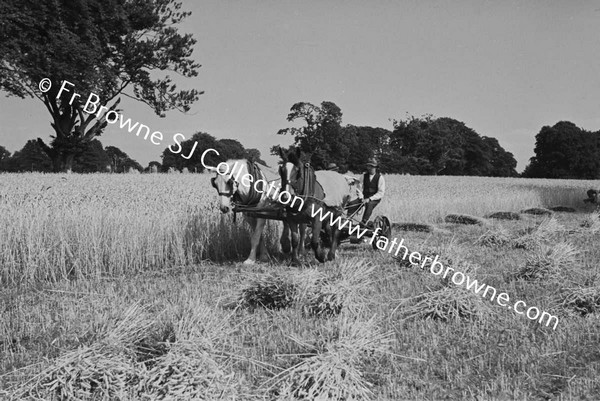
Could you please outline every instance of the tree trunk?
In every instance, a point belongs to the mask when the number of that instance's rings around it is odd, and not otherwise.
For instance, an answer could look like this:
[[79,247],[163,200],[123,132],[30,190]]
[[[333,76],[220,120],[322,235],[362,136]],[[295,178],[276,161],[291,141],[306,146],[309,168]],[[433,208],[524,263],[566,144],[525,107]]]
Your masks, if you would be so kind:
[[42,148],[42,149],[48,156],[51,160],[53,168],[53,172],[56,173],[63,171],[63,164],[64,166],[62,154],[56,150],[48,146],[38,137],[38,142]]
[[53,167],[53,173],[59,173],[63,172],[70,173],[72,172],[72,168],[75,156],[75,154],[71,153],[65,155],[57,152],[53,152],[51,156],[50,156],[52,161]]
[[61,171],[62,163],[60,156],[61,155],[49,155],[51,159],[54,173],[57,173]]
[[71,153],[69,153],[64,156],[64,162],[63,171],[69,173],[73,172],[72,171],[73,162],[75,157],[75,154]]

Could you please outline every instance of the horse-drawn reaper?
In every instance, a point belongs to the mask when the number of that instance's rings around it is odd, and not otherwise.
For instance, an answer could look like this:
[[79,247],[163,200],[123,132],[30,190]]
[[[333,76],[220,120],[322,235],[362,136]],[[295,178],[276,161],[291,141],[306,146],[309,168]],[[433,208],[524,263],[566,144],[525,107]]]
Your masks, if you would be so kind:
[[[391,225],[387,217],[382,216],[375,219],[372,224],[366,225],[351,218],[365,205],[360,188],[360,182],[354,177],[346,176],[330,170],[323,170],[315,171],[309,163],[302,163],[300,159],[300,152],[297,148],[295,152],[291,151],[287,153],[280,152],[283,162],[280,168],[281,186],[286,192],[295,198],[300,198],[304,200],[301,208],[290,210],[296,219],[311,225],[312,229],[312,236],[311,245],[315,253],[315,257],[321,262],[325,262],[325,256],[321,243],[330,244],[330,250],[327,256],[328,261],[334,259],[337,246],[340,242],[354,235],[359,238],[368,233],[372,238],[383,237],[388,238],[391,234]],[[347,216],[350,209],[351,215]]]
[[332,171],[314,171],[308,163],[302,164],[296,154],[281,155],[285,158],[279,170],[279,178],[268,168],[246,160],[230,160],[210,170],[217,172],[217,176],[212,179],[212,184],[218,191],[220,198],[220,208],[223,213],[231,211],[240,212],[247,216],[252,227],[251,244],[251,253],[244,263],[251,264],[255,262],[260,249],[260,254],[265,261],[266,249],[262,236],[266,220],[282,220],[284,228],[280,242],[285,253],[290,250],[289,232],[291,233],[292,262],[299,265],[298,253],[304,251],[304,235],[306,225],[310,225],[312,229],[311,245],[318,260],[323,263],[325,259],[322,241],[331,246],[327,259],[334,259],[337,246],[340,240],[348,238],[355,231],[362,235],[390,237],[390,222],[384,217],[376,218],[372,227],[347,219],[347,208],[357,209],[363,206],[358,180]]

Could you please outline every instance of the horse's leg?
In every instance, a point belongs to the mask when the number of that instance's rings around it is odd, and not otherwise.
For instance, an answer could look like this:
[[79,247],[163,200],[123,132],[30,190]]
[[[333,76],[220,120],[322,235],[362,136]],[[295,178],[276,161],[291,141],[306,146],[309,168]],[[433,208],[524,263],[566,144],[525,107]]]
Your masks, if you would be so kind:
[[340,231],[338,227],[333,227],[331,228],[332,232],[332,236],[331,245],[328,255],[328,260],[333,260],[335,259],[335,255],[339,240]]
[[305,255],[306,253],[305,243],[306,239],[306,229],[307,225],[305,224],[299,224],[299,230],[300,238],[299,242],[300,246],[300,250],[299,251],[300,255]]
[[315,218],[312,224],[312,236],[311,245],[317,259],[321,263],[325,262],[325,255],[323,250],[321,246],[320,235],[322,224],[321,219]]
[[[329,225],[330,235],[330,249],[328,255],[328,260],[335,260],[335,255],[339,241],[341,230],[339,229],[339,225],[335,224],[336,225]],[[345,219],[341,212],[337,212],[335,217],[338,218]]]
[[290,222],[291,239],[292,247],[292,265],[297,266],[301,265],[298,256],[299,239],[298,228],[298,223],[292,222]]
[[257,221],[254,217],[245,216],[246,220],[250,226],[251,232],[250,236],[251,238],[251,248],[250,253],[246,260],[245,259],[244,264],[254,264],[256,260],[257,249],[256,248],[253,243],[253,234],[254,234]]
[[249,265],[256,263],[257,252],[258,248],[265,222],[265,219],[260,219],[250,218],[249,221],[252,227],[251,240],[251,251],[249,256],[243,263]]
[[[259,220],[263,220],[262,228],[260,229],[259,244],[259,260],[262,262],[267,262],[271,259],[269,259],[269,255],[266,246],[266,242],[265,235],[263,235],[266,224],[266,219],[256,219]],[[258,222],[257,224],[257,229],[258,227]]]
[[290,252],[291,251],[290,236],[290,225],[287,221],[282,221],[284,226],[280,240],[280,244],[282,249],[282,252],[286,254]]

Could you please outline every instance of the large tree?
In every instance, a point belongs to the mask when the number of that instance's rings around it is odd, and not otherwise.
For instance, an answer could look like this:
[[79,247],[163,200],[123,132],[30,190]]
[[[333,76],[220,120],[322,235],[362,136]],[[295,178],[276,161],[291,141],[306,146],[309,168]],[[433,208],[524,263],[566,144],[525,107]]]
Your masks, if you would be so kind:
[[[289,134],[294,137],[295,143],[309,158],[315,169],[321,169],[326,168],[328,163],[333,162],[341,166],[346,165],[350,154],[349,143],[343,135],[341,124],[342,118],[342,111],[334,102],[323,101],[319,107],[307,102],[300,102],[293,105],[286,119],[290,122],[300,120],[304,124],[300,128],[292,127],[279,130],[278,134],[284,135]],[[278,147],[271,147],[271,153],[276,154]]]
[[87,150],[75,158],[73,165],[73,171],[79,173],[107,172],[107,167],[110,168],[111,162],[110,157],[99,140],[94,139],[87,144]]
[[512,153],[505,150],[498,142],[496,138],[488,137],[482,137],[482,138],[488,150],[489,158],[489,162],[491,170],[489,175],[496,177],[518,177],[516,170],[517,163]]
[[451,146],[451,142],[457,141],[452,134],[446,131],[447,124],[438,124],[436,119],[429,114],[420,118],[410,117],[405,120],[394,120],[394,130],[391,136],[391,146],[404,157],[408,165],[408,173],[413,174],[431,175],[441,173],[445,170],[462,170],[464,162],[462,149]]
[[478,133],[461,122],[451,118],[435,118],[429,114],[420,118],[410,117],[405,120],[394,120],[394,130],[391,136],[390,145],[397,156],[404,171],[413,174],[421,174],[499,176],[515,176],[516,161],[511,153],[505,151],[494,138],[481,137]]
[[[74,158],[86,150],[86,144],[101,133],[107,124],[105,117],[109,110],[118,111],[119,95],[124,95],[149,105],[157,115],[164,117],[166,111],[174,109],[186,112],[202,92],[193,89],[178,91],[165,71],[171,71],[186,77],[196,76],[199,65],[190,59],[195,41],[190,34],[180,35],[175,26],[191,13],[181,11],[181,4],[173,0],[3,0],[0,4],[0,89],[13,96],[38,98],[44,104],[52,119],[51,125],[55,132],[48,146],[42,139],[37,139],[40,145],[52,160],[55,171],[71,169]],[[85,106],[89,96],[98,103],[95,111],[92,105]],[[61,83],[69,91],[61,90]],[[75,92],[81,97],[73,97]],[[109,119],[114,120],[114,112]]]
[[[182,141],[180,145],[171,145],[164,150],[162,156],[162,167],[163,171],[167,171],[172,167],[177,170],[181,171],[187,167],[189,171],[196,172],[204,172],[204,167],[201,160],[203,152],[208,149],[214,149],[219,150],[219,141],[210,134],[202,132],[196,132],[190,139]],[[208,152],[204,160],[204,163],[213,167],[220,162],[227,160],[226,155],[218,155],[213,152]],[[180,151],[175,154],[173,150]]]
[[255,162],[266,166],[267,165],[265,161],[261,158],[261,153],[258,149],[252,148],[245,150],[244,158],[246,158],[253,162]]
[[347,161],[347,169],[357,172],[364,171],[369,158],[375,157],[379,162],[381,171],[385,173],[397,172],[396,163],[398,161],[389,145],[391,132],[386,129],[367,126],[361,126],[347,125],[342,128],[343,140],[349,148],[350,152]]
[[530,163],[523,172],[523,176],[528,177],[551,178],[568,178],[595,179],[600,177],[600,133],[589,132],[578,127],[573,123],[568,121],[561,121],[552,126],[544,126],[536,136],[535,156],[530,159]]
[[124,152],[118,148],[113,146],[108,146],[104,149],[110,161],[111,171],[117,173],[127,173],[131,169],[135,169],[141,172],[143,169],[141,165],[136,161],[132,159]]
[[223,159],[241,159],[246,157],[246,151],[243,145],[238,141],[234,139],[219,139],[217,145],[216,149]]
[[152,173],[156,173],[162,171],[162,165],[160,162],[156,161],[150,161],[148,165],[144,170],[146,172]]

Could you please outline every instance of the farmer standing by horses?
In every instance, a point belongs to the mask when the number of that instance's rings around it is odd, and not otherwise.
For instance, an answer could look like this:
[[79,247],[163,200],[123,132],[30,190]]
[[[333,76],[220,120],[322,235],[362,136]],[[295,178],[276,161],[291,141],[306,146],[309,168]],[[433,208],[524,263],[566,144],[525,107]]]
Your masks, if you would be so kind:
[[366,224],[371,216],[375,208],[381,201],[385,193],[385,179],[377,170],[378,165],[376,159],[372,158],[368,160],[366,165],[367,171],[364,175],[363,182],[363,191],[364,201],[366,204],[361,223]]

